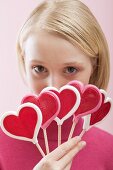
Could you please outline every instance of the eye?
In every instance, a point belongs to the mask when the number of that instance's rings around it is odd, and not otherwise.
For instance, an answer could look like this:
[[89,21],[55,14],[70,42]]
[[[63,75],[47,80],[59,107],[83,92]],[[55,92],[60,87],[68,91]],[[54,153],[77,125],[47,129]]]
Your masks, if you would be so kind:
[[36,73],[43,73],[47,72],[47,70],[44,66],[40,65],[36,66],[33,67],[33,68]]
[[68,68],[67,66],[64,70],[65,73],[70,74],[75,73],[79,70],[77,68],[70,66]]

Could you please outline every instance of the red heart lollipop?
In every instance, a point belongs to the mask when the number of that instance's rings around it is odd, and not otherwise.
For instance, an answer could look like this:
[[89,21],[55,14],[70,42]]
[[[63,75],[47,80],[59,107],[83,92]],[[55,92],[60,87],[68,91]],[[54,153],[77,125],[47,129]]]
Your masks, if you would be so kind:
[[103,119],[104,119],[106,115],[110,112],[112,102],[110,98],[108,96],[107,98],[107,93],[103,90],[101,89],[100,91],[102,95],[102,101],[101,105],[97,111],[92,114],[91,113],[90,125],[94,125],[95,123],[99,122]]
[[56,96],[53,92],[49,91],[45,91],[47,92],[41,92],[39,96],[35,95],[28,95],[23,98],[22,103],[30,102],[36,104],[40,109],[42,113],[43,118],[42,125],[41,124],[42,129],[46,129],[54,119],[55,119],[59,112],[60,108],[60,102],[57,96],[57,94]]
[[13,138],[15,138],[21,140],[29,141],[35,143],[37,143],[37,137],[42,121],[42,115],[40,109],[35,105],[31,103],[27,103],[20,105],[17,112],[11,111],[4,113],[1,117],[1,127],[4,132],[5,133],[9,136]]
[[85,85],[81,82],[76,80],[73,80],[68,83],[68,84],[75,87],[78,91],[79,91],[79,92],[81,96]]
[[80,95],[78,91],[78,90],[71,86],[67,85],[64,86],[59,89],[61,90],[59,90],[53,87],[48,87],[44,89],[44,91],[46,90],[50,90],[54,92],[58,97],[60,101],[61,105],[61,107],[60,111],[58,115],[55,119],[58,125],[62,125],[65,120],[69,118],[69,117],[73,115],[74,112],[78,109],[80,102]]
[[79,107],[77,111],[75,112],[74,117],[75,121],[77,122],[80,117],[83,116],[90,114],[91,114],[99,108],[101,104],[102,98],[101,94],[99,90],[96,86],[88,84],[89,85],[83,85],[81,82],[77,81],[73,81],[68,84],[71,85],[78,89],[80,93],[81,97],[81,102]]

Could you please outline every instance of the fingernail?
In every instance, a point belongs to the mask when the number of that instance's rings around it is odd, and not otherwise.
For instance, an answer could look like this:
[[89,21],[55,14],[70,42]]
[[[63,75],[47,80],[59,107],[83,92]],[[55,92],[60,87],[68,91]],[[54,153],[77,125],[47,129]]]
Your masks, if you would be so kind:
[[81,137],[79,136],[77,136],[73,138],[77,141],[80,141],[81,139]]
[[81,142],[81,147],[85,147],[86,146],[86,142],[84,141]]

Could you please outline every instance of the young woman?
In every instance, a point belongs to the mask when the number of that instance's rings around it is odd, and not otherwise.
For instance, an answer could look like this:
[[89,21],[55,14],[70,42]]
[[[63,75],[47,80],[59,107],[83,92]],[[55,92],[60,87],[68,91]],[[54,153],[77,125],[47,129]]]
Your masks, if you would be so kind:
[[[48,0],[50,1],[45,1],[34,10],[24,24],[19,34],[17,42],[17,49],[19,66],[23,80],[33,93],[39,94],[42,89],[48,86],[53,86],[59,89],[62,86],[73,80],[78,80],[86,84],[90,83],[95,85],[99,88],[107,89],[109,77],[109,54],[106,40],[102,31],[97,21],[89,9],[79,0]],[[43,158],[41,156],[37,149],[33,144],[9,138],[1,132],[0,138],[0,162],[1,170],[30,170],[34,168],[34,170],[101,170],[113,170],[113,136],[97,128],[93,127],[87,132],[85,134],[82,140],[78,137],[75,137],[66,142],[72,122],[72,118],[69,118],[62,126],[62,144],[57,149],[57,124],[53,121],[47,130],[50,149],[52,152]],[[82,129],[82,120],[81,118],[75,129],[74,136],[79,136]],[[41,129],[39,135],[39,142],[43,150],[45,147],[43,133]]]

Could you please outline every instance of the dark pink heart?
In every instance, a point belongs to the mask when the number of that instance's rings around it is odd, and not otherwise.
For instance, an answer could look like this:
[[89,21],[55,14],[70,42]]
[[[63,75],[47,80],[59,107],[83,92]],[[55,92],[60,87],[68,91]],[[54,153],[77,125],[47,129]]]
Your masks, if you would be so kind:
[[63,122],[67,119],[74,114],[74,112],[78,109],[80,102],[80,95],[77,89],[75,89],[75,88],[68,85],[61,87],[60,90],[58,90],[55,88],[48,88],[48,90],[50,90],[55,93],[58,97],[60,101],[61,106],[60,111],[56,119],[55,119],[57,123],[58,124],[62,125]]
[[90,125],[94,125],[95,123],[99,122],[103,119],[104,119],[107,114],[109,113],[111,106],[111,99],[105,96],[105,92],[103,93],[102,94],[102,102],[100,107],[97,111],[92,114],[91,113]]
[[46,91],[47,92],[40,93],[40,95],[39,96],[35,95],[29,95],[24,97],[22,101],[22,103],[30,102],[33,103],[39,107],[42,113],[43,117],[43,119],[41,127],[44,129],[46,129],[55,118],[58,114],[60,109],[60,105],[58,97],[52,92]]
[[71,81],[68,83],[68,84],[74,87],[79,91],[80,95],[82,95],[83,91],[83,90],[85,86],[82,82],[75,80]]
[[77,111],[75,112],[74,117],[75,121],[79,121],[78,120],[81,116],[85,116],[86,115],[91,114],[99,108],[101,104],[102,98],[101,94],[99,90],[96,86],[88,84],[89,85],[83,85],[81,82],[77,81],[73,81],[68,84],[71,85],[78,89],[79,91],[81,96],[81,100],[80,105]]

